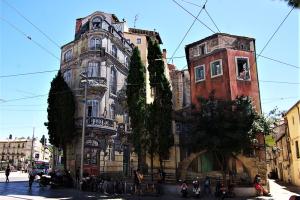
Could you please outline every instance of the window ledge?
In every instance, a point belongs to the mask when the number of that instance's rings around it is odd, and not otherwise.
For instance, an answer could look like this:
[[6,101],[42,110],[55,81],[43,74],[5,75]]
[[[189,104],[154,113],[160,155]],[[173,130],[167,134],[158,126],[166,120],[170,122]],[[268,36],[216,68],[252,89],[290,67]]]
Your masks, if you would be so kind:
[[205,80],[206,79],[203,79],[195,81],[195,83],[204,82]]
[[218,77],[223,76],[223,72],[222,74],[218,74],[218,75],[211,76],[212,79]]

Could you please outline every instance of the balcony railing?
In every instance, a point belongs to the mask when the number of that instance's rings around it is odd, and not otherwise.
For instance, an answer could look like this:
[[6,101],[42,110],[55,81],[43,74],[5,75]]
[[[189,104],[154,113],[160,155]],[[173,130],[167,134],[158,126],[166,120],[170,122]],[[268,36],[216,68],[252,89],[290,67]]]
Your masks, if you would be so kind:
[[[116,122],[114,120],[102,117],[87,117],[86,120],[86,127],[97,128],[107,129],[110,130],[115,131],[116,129]],[[77,126],[82,126],[82,118],[78,118],[76,122]]]
[[[104,77],[88,77],[88,90],[91,91],[101,92],[101,91],[103,92],[107,90],[107,79]],[[80,81],[80,87],[83,88],[84,88],[84,84],[86,84],[82,81]]]

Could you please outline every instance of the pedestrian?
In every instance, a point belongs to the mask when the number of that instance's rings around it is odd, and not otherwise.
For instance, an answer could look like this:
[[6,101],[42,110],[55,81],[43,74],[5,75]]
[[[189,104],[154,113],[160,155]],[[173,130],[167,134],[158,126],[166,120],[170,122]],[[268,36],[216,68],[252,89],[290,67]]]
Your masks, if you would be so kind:
[[31,190],[33,182],[34,182],[35,177],[35,173],[32,169],[29,173],[29,189]]
[[264,188],[261,184],[261,178],[259,174],[257,174],[254,179],[254,187],[258,196],[271,196],[271,194],[265,189]]
[[138,169],[134,171],[134,180],[135,190],[135,194],[141,195],[139,194],[143,193],[141,191],[141,185],[143,177],[142,172],[141,174],[140,169]]
[[210,195],[211,195],[211,182],[209,176],[206,176],[206,177],[204,181],[204,190],[205,194]]
[[80,176],[80,168],[78,167],[75,174],[76,178],[76,184],[80,183],[79,182]]
[[10,170],[11,172],[10,167],[8,163],[6,170],[5,171],[6,178],[6,182],[9,182],[9,178],[8,178],[10,174]]

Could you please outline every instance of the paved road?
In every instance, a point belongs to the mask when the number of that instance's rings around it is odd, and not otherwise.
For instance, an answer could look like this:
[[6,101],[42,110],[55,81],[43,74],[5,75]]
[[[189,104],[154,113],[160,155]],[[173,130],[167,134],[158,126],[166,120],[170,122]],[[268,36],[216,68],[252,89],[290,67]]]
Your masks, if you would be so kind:
[[[147,200],[182,200],[179,194],[173,193],[166,194],[163,196],[157,197],[143,196],[139,197],[135,196],[128,196],[130,195],[120,197],[116,196],[109,196],[101,195],[96,193],[88,192],[83,192],[73,189],[51,189],[48,187],[43,188],[39,187],[37,183],[34,183],[32,190],[29,190],[28,183],[28,174],[17,172],[12,172],[10,176],[10,183],[5,183],[5,175],[2,173],[0,173],[0,200],[72,200],[86,200],[110,199],[127,200],[136,200],[140,199]],[[288,191],[282,186],[279,185],[273,181],[270,181],[271,192],[274,200],[288,200],[291,195],[296,194]],[[244,199],[252,200],[256,198],[242,198]],[[201,198],[202,200],[209,199],[214,199],[212,198]],[[237,200],[243,199],[241,198],[234,198]]]

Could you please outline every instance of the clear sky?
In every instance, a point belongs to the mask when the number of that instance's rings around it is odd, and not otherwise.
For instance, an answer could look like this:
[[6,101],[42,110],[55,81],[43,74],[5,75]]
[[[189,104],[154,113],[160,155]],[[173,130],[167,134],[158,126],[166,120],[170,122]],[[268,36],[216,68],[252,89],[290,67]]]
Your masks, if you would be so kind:
[[[135,15],[139,15],[135,26],[138,28],[159,31],[164,44],[161,48],[167,48],[169,58],[173,53],[194,19],[171,0],[129,0],[125,1],[117,0],[45,0],[41,1],[27,0],[5,0],[13,6],[32,23],[45,33],[60,46],[74,40],[75,18],[84,17],[97,10],[109,13],[113,13],[120,19],[126,19],[129,27],[133,27]],[[299,60],[299,10],[294,9],[264,51],[262,55],[293,65],[294,67],[282,64],[260,57],[258,61],[259,79],[263,81],[290,82],[288,83],[260,82],[260,90],[263,111],[267,112],[276,106],[281,110],[287,110],[300,99]],[[41,137],[44,133],[47,137],[47,130],[43,125],[47,118],[47,94],[49,90],[51,81],[55,75],[55,72],[12,77],[6,78],[0,77],[0,139],[4,139],[11,133],[13,137],[30,136],[35,126],[35,135]],[[51,42],[2,0],[0,0],[0,76],[6,75],[59,69],[59,60],[55,57],[60,57],[60,49]],[[209,14],[217,25],[221,32],[252,37],[256,39],[256,49],[258,54],[290,10],[285,1],[279,0],[208,0],[206,7]],[[213,34],[211,31],[197,21],[183,42],[175,56],[183,56],[185,45]],[[206,13],[202,12],[198,18],[216,32],[216,28]],[[200,8],[182,1],[176,0],[196,16]],[[173,59],[174,64],[180,69],[186,66],[185,58]],[[204,0],[189,0],[196,4],[203,4]],[[22,33],[29,36],[32,40],[27,39]],[[41,45],[44,49],[40,48],[37,44]],[[50,55],[50,52],[56,56]]]

